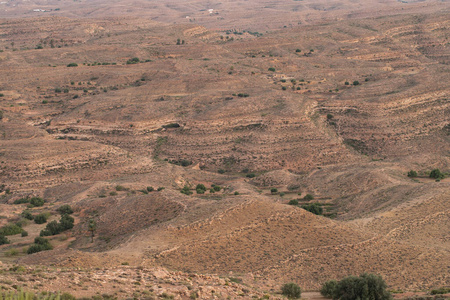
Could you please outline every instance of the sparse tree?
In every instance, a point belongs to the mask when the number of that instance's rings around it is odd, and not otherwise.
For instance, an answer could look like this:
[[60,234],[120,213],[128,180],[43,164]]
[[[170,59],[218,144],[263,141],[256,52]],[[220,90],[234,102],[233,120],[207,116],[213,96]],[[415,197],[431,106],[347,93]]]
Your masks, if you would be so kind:
[[89,220],[88,229],[91,233],[91,242],[95,241],[94,240],[95,232],[97,228],[97,225],[94,219],[91,219]]

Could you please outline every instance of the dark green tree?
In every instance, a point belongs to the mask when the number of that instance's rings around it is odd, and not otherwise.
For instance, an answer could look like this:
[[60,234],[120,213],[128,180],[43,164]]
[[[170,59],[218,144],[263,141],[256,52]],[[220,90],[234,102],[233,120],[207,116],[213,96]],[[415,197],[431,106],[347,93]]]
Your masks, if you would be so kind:
[[293,283],[286,283],[288,284],[284,284],[281,289],[283,295],[287,296],[290,299],[299,299],[301,296],[301,289],[297,284]]

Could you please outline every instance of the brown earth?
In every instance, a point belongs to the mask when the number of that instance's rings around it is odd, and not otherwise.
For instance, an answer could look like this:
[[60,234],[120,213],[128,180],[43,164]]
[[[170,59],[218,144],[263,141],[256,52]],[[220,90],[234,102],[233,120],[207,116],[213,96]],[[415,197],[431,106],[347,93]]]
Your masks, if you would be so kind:
[[[75,228],[49,239],[56,249],[31,255],[22,253],[45,226],[27,222],[28,237],[10,236],[11,244],[0,246],[0,259],[8,270],[14,262],[28,267],[26,272],[4,271],[1,285],[8,289],[32,279],[38,264],[48,278],[67,276],[68,280],[41,280],[27,289],[67,290],[80,297],[113,292],[118,296],[157,297],[166,292],[178,299],[189,299],[191,291],[198,291],[200,299],[263,297],[266,292],[275,300],[283,283],[295,281],[306,291],[317,291],[323,282],[366,271],[382,274],[391,289],[425,293],[433,288],[450,286],[450,178],[436,181],[427,175],[434,168],[450,173],[449,2],[427,1],[404,3],[396,1],[304,1],[288,2],[226,1],[216,6],[202,1],[142,2],[55,2],[14,4],[10,2],[0,4],[0,113],[0,184],[4,184],[0,201],[0,226],[18,220],[27,204],[12,204],[18,198],[41,195],[46,201],[44,208],[32,208],[33,214],[49,211],[57,221],[56,208],[69,203],[75,210]],[[317,216],[287,202],[312,193],[312,202],[322,203],[326,216]],[[87,225],[92,218],[97,224],[93,243]],[[149,282],[132,283],[135,271]],[[197,183],[207,186],[206,194],[195,193]],[[193,196],[179,193],[184,186],[192,188]],[[417,170],[418,178],[407,178],[408,170]],[[210,192],[211,185],[220,185],[220,191]],[[126,63],[136,56],[140,63]],[[39,7],[50,12],[32,12]],[[93,275],[98,282],[87,283]],[[304,296],[316,300],[314,293]]]

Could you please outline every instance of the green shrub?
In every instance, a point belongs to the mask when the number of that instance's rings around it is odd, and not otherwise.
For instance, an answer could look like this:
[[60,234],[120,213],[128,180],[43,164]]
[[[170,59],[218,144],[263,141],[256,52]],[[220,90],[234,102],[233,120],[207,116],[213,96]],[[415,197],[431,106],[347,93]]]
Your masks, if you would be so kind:
[[53,249],[53,247],[48,240],[42,237],[36,237],[34,243],[28,248],[27,253],[27,254],[31,254],[47,250],[49,250]]
[[318,215],[322,215],[323,211],[323,209],[320,203],[312,203],[310,204],[302,205],[302,208],[314,214]]
[[66,66],[68,67],[76,67],[79,65],[76,63],[71,63]]
[[217,185],[216,185],[213,187],[214,191],[220,191],[221,189],[221,187]]
[[336,280],[329,280],[323,284],[320,291],[321,295],[327,298],[333,298],[336,292],[336,290],[338,283]]
[[47,222],[48,216],[46,213],[43,213],[36,215],[34,218],[35,223],[38,224],[42,224]]
[[431,290],[431,294],[434,295],[445,294],[450,293],[450,288],[446,288],[442,287],[440,288]]
[[293,283],[286,283],[288,284],[284,284],[281,289],[283,295],[287,296],[290,299],[297,299],[301,297],[301,289],[297,284]]
[[21,233],[23,229],[19,226],[15,224],[10,223],[0,228],[0,236],[6,236],[19,234]]
[[56,210],[62,215],[65,214],[72,214],[73,212],[73,210],[70,205],[66,204],[61,206]]
[[165,189],[165,187],[159,187],[158,186],[157,191],[161,191]]
[[220,174],[224,174],[225,172],[225,170],[223,169],[219,169],[218,172]]
[[40,207],[44,205],[45,201],[45,200],[39,197],[32,197],[29,202],[31,206],[36,207]]
[[190,195],[194,193],[190,190],[190,189],[188,185],[185,185],[181,191],[180,192],[186,195]]
[[154,191],[154,188],[150,186],[149,186],[146,188],[148,192],[150,192]]
[[407,175],[409,177],[414,178],[418,176],[418,173],[416,171],[412,170],[410,170]]
[[273,67],[269,67],[271,68],[268,68],[268,71],[274,72],[277,70]]
[[293,199],[291,200],[290,200],[288,204],[291,205],[298,205],[299,203],[297,199]]
[[301,51],[301,49],[296,49],[296,53],[302,52]]
[[196,189],[196,190],[200,190],[198,189],[206,191],[206,188],[204,184],[197,184]]
[[278,190],[277,188],[271,188],[270,192],[271,190],[271,194],[275,194],[279,191]]
[[17,199],[12,203],[15,204],[20,204],[29,203],[30,201],[30,199],[28,198],[19,198],[21,199]]
[[21,236],[23,237],[27,237],[28,236],[28,232],[24,230],[21,232]]
[[248,178],[252,178],[256,177],[255,173],[248,173],[250,174],[246,174],[247,179]]
[[140,59],[136,57],[132,58],[131,58],[125,63],[128,64],[136,64],[140,62]]
[[239,193],[240,192],[236,191],[235,190],[234,195],[239,195]]
[[310,194],[306,194],[308,195],[305,195],[303,199],[306,201],[309,201],[314,199],[314,196]]
[[357,80],[353,82],[354,87],[355,86],[360,84],[359,81],[357,81]]
[[381,276],[372,274],[364,273],[358,277],[356,276],[349,276],[338,282],[334,281],[334,280],[326,282],[322,287],[321,292],[325,297],[330,297],[335,300],[350,300],[365,299],[388,300],[392,299],[391,294],[386,290],[387,286]]
[[127,191],[128,189],[120,185],[118,185],[115,187],[116,191]]
[[4,235],[0,235],[0,245],[9,244],[10,242]]
[[439,180],[444,178],[446,176],[438,169],[433,169],[430,173],[429,177],[432,178]]

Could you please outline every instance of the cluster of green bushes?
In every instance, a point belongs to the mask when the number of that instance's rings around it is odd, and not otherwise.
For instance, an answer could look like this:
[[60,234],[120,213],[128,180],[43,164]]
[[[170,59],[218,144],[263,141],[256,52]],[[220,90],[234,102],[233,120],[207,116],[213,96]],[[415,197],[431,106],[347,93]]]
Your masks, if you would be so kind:
[[340,281],[332,280],[328,281],[323,284],[320,292],[324,297],[333,299],[334,300],[346,300],[367,299],[388,300],[392,299],[391,294],[386,290],[387,286],[381,276],[373,274],[365,273],[359,276],[348,276]]
[[433,295],[437,295],[446,294],[450,293],[450,287],[444,288],[443,286],[442,288],[434,289],[432,289],[430,293]]
[[59,222],[55,221],[55,220],[48,223],[45,229],[41,230],[40,235],[41,236],[47,236],[56,235],[62,232],[73,228],[74,224],[74,218],[69,215],[73,213],[73,212],[72,208],[68,205],[63,205],[56,210],[61,214],[61,218]]
[[181,191],[180,192],[186,195],[192,195],[193,193],[190,189],[188,185],[185,185]]
[[40,207],[44,205],[45,201],[45,200],[39,197],[30,197],[32,198],[27,197],[26,198],[22,198],[18,199],[13,202],[15,204],[20,204],[29,203],[28,207]]
[[220,186],[213,184],[211,186],[210,193],[213,193],[218,192],[222,189],[221,186]]
[[[430,172],[429,177],[434,179],[438,181],[445,178],[446,174],[441,172],[440,169],[434,169]],[[417,177],[418,176],[418,172],[414,170],[410,170],[407,174],[408,177],[413,178]]]
[[27,254],[31,254],[39,252],[53,249],[53,247],[48,240],[42,237],[36,237],[33,244],[28,248],[27,253]]
[[10,242],[8,238],[6,236],[21,234],[22,236],[23,237],[28,235],[28,233],[22,228],[23,222],[20,222],[20,221],[15,224],[11,223],[4,226],[0,228],[0,245],[9,244]]
[[35,299],[44,300],[75,300],[76,298],[72,295],[68,293],[58,294],[54,294],[45,292],[38,294],[32,293],[34,292],[16,291],[0,291],[0,299],[17,300],[31,300]]
[[186,167],[193,164],[193,162],[189,160],[183,159],[179,160],[170,160],[168,161],[169,163],[181,166]]
[[299,299],[301,296],[301,289],[297,284],[293,283],[286,283],[288,284],[284,284],[281,289],[282,294],[290,299]]

